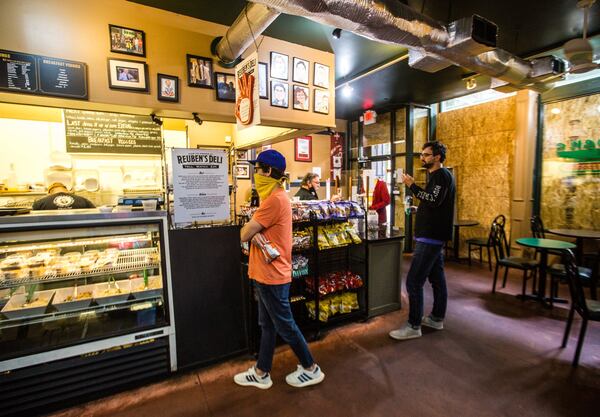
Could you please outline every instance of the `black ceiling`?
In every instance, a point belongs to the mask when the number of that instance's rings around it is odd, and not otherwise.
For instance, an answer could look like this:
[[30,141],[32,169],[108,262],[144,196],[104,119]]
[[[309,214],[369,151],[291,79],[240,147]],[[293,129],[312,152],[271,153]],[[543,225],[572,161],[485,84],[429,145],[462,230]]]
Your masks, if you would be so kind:
[[[477,14],[497,24],[499,29],[497,46],[521,57],[527,57],[537,53],[557,49],[569,39],[582,36],[583,12],[576,7],[577,0],[512,0],[492,1],[470,0],[406,0],[402,2],[416,10],[445,24],[462,17]],[[367,108],[410,102],[424,104],[429,104],[466,94],[465,85],[460,76],[468,70],[456,67],[451,67],[434,74],[411,69],[405,59],[385,69],[363,78],[352,84],[354,90],[351,98],[344,98],[338,89],[336,97],[336,117],[341,118],[353,118]],[[322,50],[334,52],[336,57],[336,81],[338,85],[368,70],[405,53],[406,49],[398,46],[381,44],[344,31],[341,38],[336,40],[331,35],[332,28],[301,17],[281,15],[264,31],[265,35]],[[138,3],[229,26],[236,18],[247,2],[242,0],[199,1],[195,0],[130,0]],[[588,36],[594,36],[600,34],[600,1],[590,9]],[[489,79],[479,77],[477,91],[489,88]]]

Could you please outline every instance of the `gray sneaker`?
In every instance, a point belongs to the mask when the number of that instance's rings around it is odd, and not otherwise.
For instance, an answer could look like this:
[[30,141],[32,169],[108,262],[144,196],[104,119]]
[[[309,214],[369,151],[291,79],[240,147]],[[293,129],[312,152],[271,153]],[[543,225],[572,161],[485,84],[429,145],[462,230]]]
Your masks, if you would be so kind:
[[443,320],[438,321],[434,320],[431,316],[425,316],[422,318],[421,325],[422,325],[438,330],[443,330],[444,326],[443,324]]
[[421,329],[415,329],[410,325],[407,322],[404,326],[396,330],[389,331],[389,336],[394,339],[399,340],[405,340],[417,338],[421,337],[422,335]]

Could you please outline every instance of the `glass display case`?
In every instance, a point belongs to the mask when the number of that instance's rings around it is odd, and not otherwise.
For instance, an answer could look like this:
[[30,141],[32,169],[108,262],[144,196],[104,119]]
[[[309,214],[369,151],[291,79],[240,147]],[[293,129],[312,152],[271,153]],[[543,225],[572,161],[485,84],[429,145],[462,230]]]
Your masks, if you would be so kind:
[[163,337],[171,342],[170,369],[176,369],[174,350],[174,329],[170,288],[166,218],[162,212],[148,212],[104,214],[95,212],[87,214],[36,214],[0,219],[0,371],[6,371],[128,344]]

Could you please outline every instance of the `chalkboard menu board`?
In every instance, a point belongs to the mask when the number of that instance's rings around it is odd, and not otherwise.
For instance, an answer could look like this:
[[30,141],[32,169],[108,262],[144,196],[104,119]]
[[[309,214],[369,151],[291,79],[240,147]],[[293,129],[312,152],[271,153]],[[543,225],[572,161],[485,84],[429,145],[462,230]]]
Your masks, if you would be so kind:
[[87,65],[81,62],[65,60],[57,58],[46,57],[4,50],[0,50],[0,90],[6,90],[14,92],[21,92],[70,98],[88,99],[87,80]]
[[66,134],[67,152],[74,153],[109,153],[132,154],[161,154],[161,129],[147,116],[65,109],[64,114]]

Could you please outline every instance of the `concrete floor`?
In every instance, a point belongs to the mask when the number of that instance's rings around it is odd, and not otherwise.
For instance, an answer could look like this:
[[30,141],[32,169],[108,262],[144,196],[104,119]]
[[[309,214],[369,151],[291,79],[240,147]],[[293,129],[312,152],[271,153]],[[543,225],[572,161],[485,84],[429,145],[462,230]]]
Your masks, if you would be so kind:
[[[251,366],[253,362],[246,357],[174,377],[165,381],[105,398],[54,414],[53,417],[106,416],[122,417],[183,416],[328,416],[477,416],[598,416],[600,411],[600,323],[590,323],[579,366],[575,371],[571,367],[580,321],[576,317],[568,347],[559,349],[567,315],[567,305],[548,310],[532,301],[521,302],[513,296],[520,292],[521,273],[511,274],[507,288],[491,295],[491,273],[483,267],[460,265],[449,262],[446,269],[450,297],[445,331],[425,329],[423,338],[401,342],[390,339],[387,333],[407,319],[407,309],[329,331],[322,340],[310,344],[313,353],[327,377],[319,386],[299,389],[288,386],[283,378],[295,368],[297,361],[288,347],[278,348],[272,373],[274,384],[270,390],[239,387],[231,381],[234,374]],[[427,307],[431,305],[429,288],[426,292]],[[562,286],[563,297],[569,291]],[[402,301],[407,306],[405,294]]]

